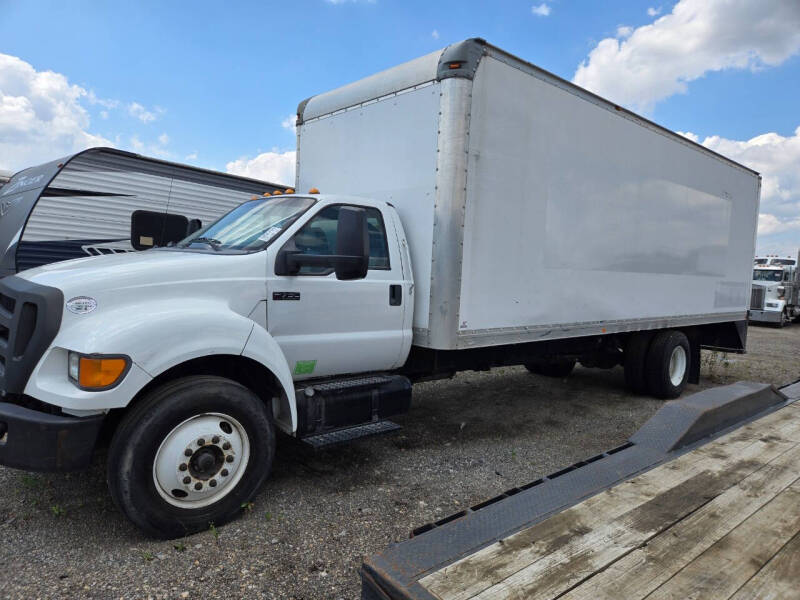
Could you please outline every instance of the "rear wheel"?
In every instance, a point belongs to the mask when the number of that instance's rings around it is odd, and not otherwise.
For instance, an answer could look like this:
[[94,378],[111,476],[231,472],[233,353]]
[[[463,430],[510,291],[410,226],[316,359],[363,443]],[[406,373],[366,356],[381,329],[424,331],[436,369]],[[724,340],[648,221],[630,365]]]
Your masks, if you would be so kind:
[[553,378],[563,378],[569,376],[576,364],[576,359],[557,359],[555,360],[537,361],[525,363],[525,366],[530,372]]
[[686,384],[690,369],[691,354],[689,341],[685,334],[679,331],[671,330],[666,330],[658,333],[652,341],[647,353],[646,364],[646,377],[648,390],[653,396],[663,399],[670,399],[678,397],[682,392]]
[[643,331],[631,334],[625,347],[623,356],[625,381],[629,390],[637,394],[646,394],[648,390],[646,374],[646,363],[647,355],[653,336],[652,332]]
[[194,376],[172,382],[156,389],[130,410],[123,419],[112,440],[108,457],[108,485],[115,503],[126,516],[149,535],[162,538],[172,538],[207,529],[211,523],[219,525],[239,514],[242,505],[253,497],[268,476],[274,455],[275,435],[266,405],[253,392],[231,380],[210,376]]

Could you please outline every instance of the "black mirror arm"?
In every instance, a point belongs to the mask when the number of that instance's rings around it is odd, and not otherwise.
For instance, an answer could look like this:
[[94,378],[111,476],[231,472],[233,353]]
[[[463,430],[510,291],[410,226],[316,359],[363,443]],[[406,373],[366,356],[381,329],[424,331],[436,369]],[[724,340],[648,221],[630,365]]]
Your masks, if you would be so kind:
[[361,263],[363,258],[359,256],[341,255],[321,255],[305,254],[300,251],[284,251],[285,259],[285,271],[277,274],[293,275],[297,275],[303,266],[335,268],[337,265],[358,267]]

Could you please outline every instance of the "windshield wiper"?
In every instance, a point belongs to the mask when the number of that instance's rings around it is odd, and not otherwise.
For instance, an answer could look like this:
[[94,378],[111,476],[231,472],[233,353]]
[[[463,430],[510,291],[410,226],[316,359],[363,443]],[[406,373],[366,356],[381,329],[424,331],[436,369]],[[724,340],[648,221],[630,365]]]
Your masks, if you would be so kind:
[[204,243],[211,247],[216,251],[218,251],[220,246],[223,243],[218,240],[213,238],[203,237],[199,237],[194,239],[189,243],[201,242],[199,243]]

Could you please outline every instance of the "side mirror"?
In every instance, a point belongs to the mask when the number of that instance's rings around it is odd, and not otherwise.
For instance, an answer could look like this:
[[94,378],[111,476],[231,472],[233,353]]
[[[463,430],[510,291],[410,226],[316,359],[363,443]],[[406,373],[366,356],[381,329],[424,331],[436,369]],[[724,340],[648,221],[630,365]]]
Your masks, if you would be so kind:
[[342,280],[364,279],[368,272],[370,244],[365,209],[352,207],[342,207],[339,212],[337,231],[337,241],[336,254],[344,260],[337,260],[334,266],[337,279]]
[[164,246],[171,242],[176,242],[185,238],[189,223],[188,219],[182,215],[142,210],[136,210],[131,215],[131,222],[130,241],[133,248],[137,250],[143,250],[159,246]]
[[188,223],[186,231],[186,237],[194,233],[202,228],[202,221],[199,219],[190,219]]
[[369,264],[369,237],[366,218],[366,211],[360,208],[352,207],[340,207],[337,228],[337,237],[336,254],[330,255],[306,254],[302,252],[284,247],[276,256],[275,271],[276,275],[292,276],[297,275],[303,266],[330,268],[334,269],[337,279],[342,280],[362,279],[366,277]]

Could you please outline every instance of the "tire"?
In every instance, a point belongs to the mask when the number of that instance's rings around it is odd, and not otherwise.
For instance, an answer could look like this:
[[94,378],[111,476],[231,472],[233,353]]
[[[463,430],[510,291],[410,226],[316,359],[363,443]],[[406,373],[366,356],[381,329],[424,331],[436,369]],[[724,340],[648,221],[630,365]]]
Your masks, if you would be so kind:
[[525,363],[525,367],[532,373],[554,378],[564,378],[570,375],[574,368],[576,363],[576,359],[558,359],[551,361],[541,361]]
[[786,310],[784,310],[781,314],[780,321],[778,324],[778,328],[783,328],[787,326],[791,321]]
[[108,452],[107,481],[112,498],[123,514],[147,534],[155,538],[169,539],[208,529],[211,523],[219,526],[240,514],[242,504],[251,500],[269,475],[275,451],[275,433],[267,406],[250,390],[231,380],[214,376],[192,376],[168,383],[152,391],[124,416],[112,439]]
[[628,340],[624,352],[624,372],[626,387],[632,392],[638,394],[644,394],[648,393],[648,388],[646,372],[646,361],[649,348],[653,338],[653,333],[644,331],[632,334]]
[[661,399],[670,399],[677,398],[682,392],[686,384],[691,367],[691,349],[688,339],[684,333],[676,330],[666,330],[658,333],[652,341],[647,353],[645,372],[648,390],[651,395]]

